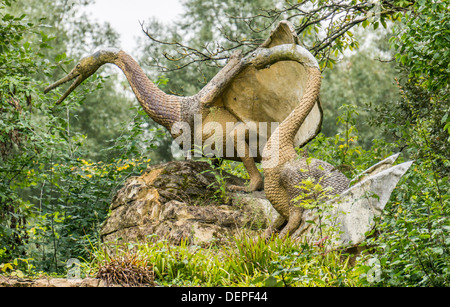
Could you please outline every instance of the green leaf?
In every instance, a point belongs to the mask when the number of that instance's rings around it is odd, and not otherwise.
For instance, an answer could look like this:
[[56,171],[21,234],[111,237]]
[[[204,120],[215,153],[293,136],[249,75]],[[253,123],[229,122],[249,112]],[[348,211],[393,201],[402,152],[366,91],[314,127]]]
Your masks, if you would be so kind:
[[269,276],[265,281],[265,287],[275,287],[277,284],[277,279],[275,277],[271,276]]
[[266,280],[266,276],[260,276],[256,278],[251,281],[251,284],[257,284],[262,282]]
[[14,19],[14,16],[13,16],[9,14],[5,14],[2,19],[3,21],[7,22]]
[[58,54],[55,58],[55,62],[59,62],[67,58],[67,57],[66,53],[61,53],[63,54]]
[[13,268],[13,265],[12,267],[11,263],[5,263],[4,265],[3,263],[1,268],[3,272],[6,272],[7,269],[10,269],[12,272]]
[[379,22],[375,22],[373,25],[374,30],[376,30],[379,26]]
[[362,24],[363,28],[366,28],[370,23],[367,19],[363,21]]
[[43,42],[47,41],[48,37],[49,36],[42,31],[40,31],[42,42]]
[[401,55],[400,60],[400,62],[404,65],[407,63],[408,57],[405,55]]

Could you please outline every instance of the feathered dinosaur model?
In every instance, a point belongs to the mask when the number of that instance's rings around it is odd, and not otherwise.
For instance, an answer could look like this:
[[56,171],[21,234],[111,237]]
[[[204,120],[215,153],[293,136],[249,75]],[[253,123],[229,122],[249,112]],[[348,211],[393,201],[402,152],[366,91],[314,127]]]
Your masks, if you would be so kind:
[[[45,93],[71,80],[75,80],[56,103],[61,103],[73,90],[105,64],[115,64],[123,71],[137,99],[150,118],[167,129],[175,140],[182,134],[179,124],[190,131],[190,144],[195,144],[194,140],[199,139],[204,143],[218,130],[223,132],[220,143],[228,150],[216,150],[215,155],[229,160],[242,161],[251,178],[247,191],[262,190],[264,181],[255,164],[262,161],[262,149],[274,128],[269,124],[282,122],[297,105],[306,88],[307,74],[304,66],[295,61],[295,54],[291,54],[288,50],[295,50],[299,43],[298,38],[292,25],[286,21],[281,21],[266,41],[254,52],[245,57],[239,52],[233,54],[226,65],[198,94],[188,97],[183,97],[166,94],[150,81],[142,69],[134,59],[123,51],[114,49],[102,50],[82,59],[68,75],[45,89]],[[294,145],[299,146],[304,145],[319,133],[322,121],[322,112],[317,95],[313,107],[307,117],[294,133]],[[255,54],[260,55],[262,50],[271,50],[271,56],[281,55],[265,67],[255,67]],[[252,133],[256,133],[256,142],[251,141]],[[239,141],[238,135],[244,135],[244,141]],[[232,131],[227,130],[227,124],[233,127]],[[233,187],[238,190],[245,187]]]

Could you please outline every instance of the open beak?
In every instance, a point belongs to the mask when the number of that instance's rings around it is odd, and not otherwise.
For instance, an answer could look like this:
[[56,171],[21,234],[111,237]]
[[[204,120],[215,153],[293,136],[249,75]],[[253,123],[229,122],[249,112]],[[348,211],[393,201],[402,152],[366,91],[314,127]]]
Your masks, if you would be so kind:
[[61,97],[56,103],[56,104],[60,104],[64,99],[68,97],[68,96],[76,87],[82,83],[83,79],[82,75],[76,72],[72,71],[65,77],[52,84],[46,88],[45,88],[44,92],[45,94],[59,86],[76,78],[76,79],[73,83]]

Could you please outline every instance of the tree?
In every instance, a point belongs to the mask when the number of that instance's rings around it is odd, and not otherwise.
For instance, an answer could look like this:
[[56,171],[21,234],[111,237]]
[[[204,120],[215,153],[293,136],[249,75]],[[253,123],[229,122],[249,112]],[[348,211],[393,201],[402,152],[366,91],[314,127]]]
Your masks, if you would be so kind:
[[[335,63],[338,56],[348,49],[352,50],[358,47],[358,43],[350,30],[359,24],[365,27],[371,25],[376,29],[381,25],[386,28],[387,21],[396,19],[412,5],[406,1],[374,1],[358,0],[346,1],[302,0],[293,3],[277,1],[255,1],[247,11],[243,3],[237,6],[222,2],[210,1],[207,6],[200,4],[200,10],[198,1],[187,1],[186,6],[188,10],[183,19],[188,22],[182,22],[179,26],[183,29],[197,30],[195,36],[186,36],[189,43],[180,39],[181,35],[173,35],[159,39],[155,38],[152,29],[145,31],[150,39],[157,43],[169,46],[172,51],[164,53],[166,60],[177,62],[172,65],[159,65],[166,71],[179,70],[196,63],[209,63],[218,67],[237,47],[243,49],[245,54],[256,48],[267,38],[267,34],[279,20],[286,19],[294,24],[297,34],[303,38],[305,46],[310,50],[320,63],[322,68],[331,67]],[[216,41],[212,29],[219,29],[219,34],[227,40]],[[197,26],[202,19],[209,20],[208,27]],[[202,18],[189,19],[189,16],[197,17],[199,12],[203,13]],[[206,38],[210,41],[198,43],[200,38]]]
[[[85,143],[85,136],[73,129],[74,115],[86,97],[86,89],[95,97],[102,79],[86,82],[85,89],[71,96],[69,104],[54,105],[55,98],[43,93],[46,77],[51,78],[56,69],[66,62],[66,52],[55,56],[57,64],[47,58],[47,52],[56,39],[48,34],[41,18],[35,23],[23,13],[18,17],[13,13],[15,1],[0,0],[0,99],[0,171],[2,178],[0,182],[0,263],[18,258],[32,258],[31,263],[40,270],[51,271],[60,271],[68,259],[79,256],[88,257],[87,246],[96,242],[98,228],[105,217],[113,194],[124,179],[134,172],[139,172],[148,166],[149,159],[136,141],[143,132],[142,114],[135,110],[137,115],[116,130],[128,132],[118,136],[105,152],[105,161],[96,163],[86,158],[90,149]],[[63,48],[63,44],[56,47]]]
[[[159,74],[163,74],[170,80],[167,86],[168,90],[181,95],[193,95],[214,76],[226,62],[233,51],[242,47],[249,52],[248,42],[263,42],[268,36],[270,29],[249,35],[249,30],[244,18],[260,13],[262,7],[274,7],[278,0],[239,1],[223,0],[202,1],[198,0],[186,0],[184,4],[184,12],[180,19],[167,29],[161,24],[153,19],[141,26],[148,39],[139,41],[142,48],[142,62],[156,78]],[[255,43],[250,44],[252,48]]]
[[[362,28],[356,31],[355,35],[362,46],[357,52],[352,52],[343,56],[341,60],[331,69],[325,70],[323,74],[324,79],[322,85],[321,94],[324,116],[322,132],[329,137],[343,131],[336,130],[335,117],[343,115],[339,107],[345,105],[353,105],[358,115],[352,118],[359,133],[359,139],[355,140],[367,150],[371,147],[374,139],[380,139],[393,140],[382,133],[383,129],[376,125],[371,125],[370,119],[375,116],[373,107],[400,100],[400,96],[395,82],[396,72],[396,63],[391,60],[392,56],[390,51],[382,44],[387,41],[387,33],[382,33],[377,39],[373,30]],[[364,40],[363,36],[369,37]]]
[[381,236],[375,243],[383,274],[383,283],[389,285],[448,286],[450,268],[449,263],[450,251],[448,238],[450,234],[449,211],[449,185],[450,163],[448,153],[450,152],[449,119],[450,108],[448,87],[449,75],[449,45],[448,41],[449,25],[449,3],[444,1],[423,0],[412,2],[410,10],[397,20],[394,36],[390,40],[392,47],[396,52],[395,57],[399,65],[398,86],[401,96],[399,100],[374,106],[374,123],[384,127],[386,132],[394,136],[410,158],[415,159],[415,167],[408,175],[405,182],[397,189],[392,201],[387,208],[385,218],[381,226]]
[[[401,21],[395,30],[396,35],[391,38],[392,47],[398,50],[395,58],[402,64],[410,69],[409,77],[414,77],[418,85],[425,88],[430,91],[437,93],[441,90],[448,89],[448,85],[450,78],[450,73],[449,56],[450,54],[448,37],[450,20],[449,13],[450,5],[447,1],[425,0],[415,1],[412,9],[402,16]],[[448,91],[445,96],[442,98],[448,98]]]
[[[119,39],[118,35],[108,23],[101,24],[91,21],[83,9],[91,1],[63,0],[46,0],[40,1],[18,0],[13,3],[9,9],[10,13],[25,14],[28,21],[35,23],[40,22],[45,30],[46,35],[53,38],[46,48],[41,51],[42,55],[52,63],[57,63],[58,69],[53,69],[49,75],[37,74],[40,80],[48,82],[61,78],[73,66],[73,59],[77,60],[89,54],[94,50],[104,47],[116,46]],[[82,93],[85,89],[90,92],[84,99],[82,104],[68,114],[62,116],[70,118],[70,127],[73,132],[81,133],[86,136],[86,157],[98,161],[111,157],[105,157],[105,149],[112,146],[113,142],[121,135],[120,127],[123,121],[131,122],[136,115],[131,113],[129,109],[133,105],[132,100],[119,90],[117,76],[110,67],[106,67],[101,70],[108,75],[108,82],[103,82],[101,71],[97,76],[96,83],[89,83],[90,88],[80,87]],[[52,7],[52,13],[48,14],[48,7]],[[108,152],[117,156],[119,153]]]
[[[392,47],[396,52],[395,56],[399,65],[398,85],[402,94],[402,99],[395,104],[387,103],[374,106],[374,124],[383,125],[387,131],[406,145],[412,147],[416,157],[426,158],[431,155],[435,158],[440,173],[445,176],[450,173],[450,166],[448,162],[450,122],[450,110],[448,84],[450,67],[448,38],[450,19],[448,15],[449,4],[444,2],[428,0],[414,2],[413,8],[398,21],[394,30],[394,35],[390,40]],[[419,145],[423,142],[427,142],[427,146]],[[418,144],[417,135],[422,139]],[[395,122],[391,121],[395,117]]]
[[[33,111],[42,107],[43,101],[39,88],[40,83],[35,81],[31,76],[39,72],[50,73],[51,67],[44,64],[41,52],[48,47],[49,37],[44,33],[35,34],[39,25],[24,21],[26,15],[15,16],[5,12],[5,8],[11,6],[11,1],[0,0],[0,96],[1,100],[0,115],[0,168],[2,179],[0,186],[0,259],[16,254],[24,254],[23,245],[28,237],[26,230],[27,219],[32,213],[29,204],[21,198],[16,190],[33,183],[28,174],[46,146],[42,141],[40,131],[34,128],[29,118]],[[25,35],[33,35],[37,44],[32,44],[24,40]]]

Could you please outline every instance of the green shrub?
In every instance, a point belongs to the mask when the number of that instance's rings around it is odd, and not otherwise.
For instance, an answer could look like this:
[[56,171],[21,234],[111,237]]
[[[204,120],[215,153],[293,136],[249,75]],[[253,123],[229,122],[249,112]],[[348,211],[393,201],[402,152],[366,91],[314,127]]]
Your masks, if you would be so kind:
[[188,286],[198,285],[203,286],[356,286],[359,282],[357,269],[349,265],[349,256],[336,252],[325,252],[324,247],[295,242],[288,238],[284,240],[274,236],[268,241],[261,236],[252,237],[244,233],[231,238],[230,244],[218,247],[202,248],[198,246],[190,246],[183,242],[179,246],[175,246],[164,240],[155,240],[150,243],[128,244],[121,244],[117,245],[107,252],[106,249],[96,249],[90,265],[91,275],[112,260],[131,254],[138,258],[143,259],[152,267],[157,284],[167,286],[173,285]]

